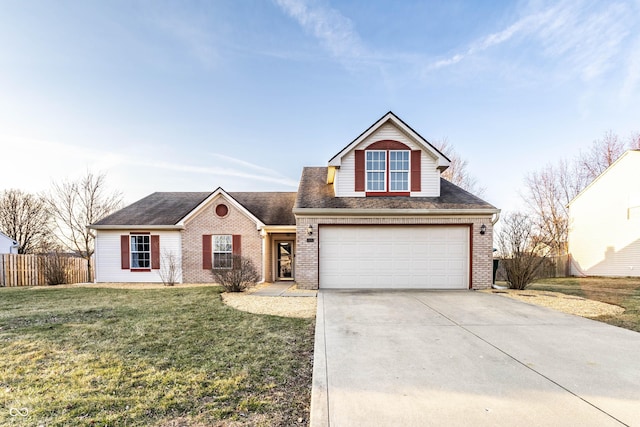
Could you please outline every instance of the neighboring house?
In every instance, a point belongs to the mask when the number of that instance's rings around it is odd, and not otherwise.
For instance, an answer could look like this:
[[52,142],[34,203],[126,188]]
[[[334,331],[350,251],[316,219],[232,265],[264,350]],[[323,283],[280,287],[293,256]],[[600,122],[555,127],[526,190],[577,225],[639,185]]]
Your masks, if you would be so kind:
[[499,212],[495,207],[441,178],[439,174],[449,166],[450,160],[390,111],[328,161],[327,167],[304,167],[297,193],[227,192],[220,188],[211,193],[155,193],[92,225],[96,232],[96,278],[102,282],[157,282],[164,253],[173,252],[181,262],[182,282],[209,282],[213,281],[212,268],[230,268],[232,254],[241,254],[252,259],[259,270],[263,281],[295,280],[300,288],[396,288],[479,289],[489,287],[492,281],[492,245],[493,225]]
[[569,225],[568,242],[571,259],[571,275],[622,276],[640,276],[640,189],[638,185],[640,178],[640,150],[628,150],[569,203]]
[[0,232],[0,254],[18,254],[19,243],[11,238]]

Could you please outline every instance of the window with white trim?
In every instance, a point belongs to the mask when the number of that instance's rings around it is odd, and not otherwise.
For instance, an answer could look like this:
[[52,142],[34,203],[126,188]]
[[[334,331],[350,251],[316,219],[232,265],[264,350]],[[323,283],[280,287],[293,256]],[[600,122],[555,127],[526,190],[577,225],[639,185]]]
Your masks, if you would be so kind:
[[372,151],[366,151],[366,191],[386,191],[386,151]]
[[213,269],[229,269],[233,267],[233,243],[232,235],[213,235],[213,248],[212,246],[213,254]]
[[390,191],[409,191],[409,159],[410,151],[389,151],[389,165],[390,175],[389,179],[390,183]]
[[407,150],[367,150],[365,159],[366,177],[366,192],[409,192],[410,162],[410,156],[411,152]]
[[150,235],[130,235],[130,252],[131,260],[130,269],[151,269],[151,258]]

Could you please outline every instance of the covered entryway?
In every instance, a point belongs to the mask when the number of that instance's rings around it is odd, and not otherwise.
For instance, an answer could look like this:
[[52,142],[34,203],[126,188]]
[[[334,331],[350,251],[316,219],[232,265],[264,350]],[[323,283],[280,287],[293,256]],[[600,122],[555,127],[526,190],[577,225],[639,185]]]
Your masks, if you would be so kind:
[[348,226],[334,225],[321,225],[319,231],[319,271],[321,288],[379,288],[448,289],[469,289],[469,265],[470,251],[469,238],[470,226],[413,225],[409,226],[381,225],[352,225]]

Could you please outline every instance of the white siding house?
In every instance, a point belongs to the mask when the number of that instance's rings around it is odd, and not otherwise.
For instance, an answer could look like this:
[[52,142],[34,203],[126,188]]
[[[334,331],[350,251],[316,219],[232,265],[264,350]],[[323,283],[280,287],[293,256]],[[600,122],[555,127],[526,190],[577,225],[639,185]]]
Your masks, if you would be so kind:
[[630,150],[625,153],[570,202],[569,207],[569,250],[572,260],[572,275],[613,276],[640,276],[640,185],[640,150]]
[[[159,256],[161,263],[161,269],[145,269],[123,268],[121,260],[121,239],[124,234],[122,230],[96,230],[97,234],[95,253],[95,265],[97,282],[134,282],[145,283],[162,282],[161,273],[166,254],[173,253],[178,261],[178,265],[181,265],[182,256],[181,249],[181,232],[177,230],[164,231],[148,230],[151,236],[159,236]],[[178,283],[182,282],[181,271],[177,278]]]
[[2,233],[0,233],[0,254],[18,254],[19,243]]

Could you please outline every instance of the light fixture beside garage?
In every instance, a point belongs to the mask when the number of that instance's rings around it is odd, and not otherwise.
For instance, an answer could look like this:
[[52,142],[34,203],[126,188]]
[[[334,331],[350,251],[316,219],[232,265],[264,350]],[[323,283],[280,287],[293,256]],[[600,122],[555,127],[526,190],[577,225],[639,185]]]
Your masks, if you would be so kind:
[[484,224],[483,223],[480,227],[480,234],[483,235],[486,233],[486,225]]
[[313,234],[313,227],[310,223],[310,225],[308,225],[307,230],[307,235],[310,236]]

